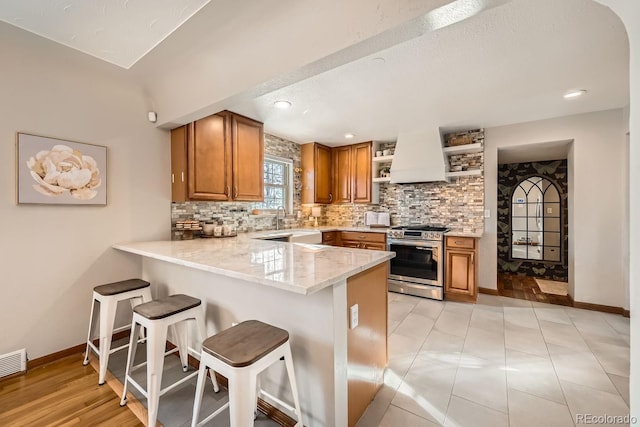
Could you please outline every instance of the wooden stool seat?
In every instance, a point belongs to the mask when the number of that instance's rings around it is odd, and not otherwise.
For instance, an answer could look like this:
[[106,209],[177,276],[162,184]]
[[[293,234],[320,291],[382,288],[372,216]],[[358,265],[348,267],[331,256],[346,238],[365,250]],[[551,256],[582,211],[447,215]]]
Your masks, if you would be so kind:
[[152,320],[156,320],[165,318],[201,305],[201,300],[184,294],[177,294],[161,299],[154,300],[143,304],[138,305],[134,308],[134,312],[145,318]]
[[289,338],[289,333],[285,330],[276,327],[256,320],[249,320],[221,332],[205,340],[203,344],[203,350],[232,367],[244,367],[252,364],[259,360],[287,341]]
[[140,289],[145,288],[150,286],[149,282],[139,279],[130,279],[121,281],[97,286],[93,288],[94,292],[95,292],[103,296],[109,296],[131,291]]

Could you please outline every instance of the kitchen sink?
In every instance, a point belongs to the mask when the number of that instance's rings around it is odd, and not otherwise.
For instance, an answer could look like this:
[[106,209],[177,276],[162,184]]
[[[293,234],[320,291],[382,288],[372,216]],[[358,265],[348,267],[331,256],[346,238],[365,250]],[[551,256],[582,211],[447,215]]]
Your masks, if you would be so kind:
[[287,231],[272,232],[254,236],[255,239],[284,242],[295,243],[299,243],[320,244],[322,239],[321,233],[317,231],[301,230],[295,230],[291,231],[287,230]]
[[291,240],[292,234],[287,234],[289,235],[276,235],[272,236],[260,237],[257,239],[274,241],[286,242],[290,242]]

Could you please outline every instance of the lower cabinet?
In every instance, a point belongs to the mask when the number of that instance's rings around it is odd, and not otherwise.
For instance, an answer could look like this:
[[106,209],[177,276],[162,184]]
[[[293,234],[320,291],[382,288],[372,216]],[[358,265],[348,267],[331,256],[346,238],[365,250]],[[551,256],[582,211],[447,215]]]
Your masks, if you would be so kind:
[[338,246],[337,235],[338,232],[334,231],[324,231],[326,232],[322,232],[322,245]]
[[362,232],[342,231],[340,234],[340,246],[352,248],[368,249],[373,250],[386,250],[386,233],[368,232]]
[[476,239],[469,237],[463,237],[445,236],[445,256],[446,260],[445,267],[445,298],[451,300],[455,300],[475,302],[477,297],[477,259]]

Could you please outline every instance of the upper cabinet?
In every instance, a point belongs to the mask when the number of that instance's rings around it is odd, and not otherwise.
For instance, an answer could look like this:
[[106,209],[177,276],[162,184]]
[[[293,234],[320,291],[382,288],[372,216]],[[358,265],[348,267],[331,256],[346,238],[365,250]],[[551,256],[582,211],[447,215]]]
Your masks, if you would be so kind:
[[357,144],[330,148],[317,143],[303,144],[302,151],[303,184],[302,203],[371,203],[372,199],[371,190],[371,141]]
[[372,203],[372,142],[363,143],[352,145],[352,201],[355,203]]
[[188,125],[171,130],[171,180],[172,202],[183,202],[187,200],[187,152],[188,130]]
[[[263,201],[263,172],[264,150],[263,127],[261,123],[230,112],[224,111],[172,130],[172,201],[196,200],[219,201]],[[186,159],[186,168],[184,172],[178,172],[181,156]],[[182,183],[182,174],[186,175],[186,184],[181,184],[187,196],[181,195],[178,183]]]
[[302,178],[302,203],[307,204],[311,204],[315,203],[322,204],[327,204],[333,202],[332,165],[332,155],[331,148],[317,143],[309,143],[301,146],[302,167],[303,171]]
[[222,112],[196,121],[190,125],[192,129],[188,142],[188,168],[189,172],[188,191],[189,199],[196,200],[225,201],[231,200],[232,168],[232,144],[230,128],[230,113]]
[[333,203],[350,203],[352,200],[352,147],[350,145],[332,148],[333,164],[333,174],[334,198]]
[[262,201],[264,198],[264,178],[263,174],[264,164],[264,151],[263,124],[242,116],[232,114],[231,118],[233,163],[232,174],[233,191],[232,196],[233,200],[240,201]]

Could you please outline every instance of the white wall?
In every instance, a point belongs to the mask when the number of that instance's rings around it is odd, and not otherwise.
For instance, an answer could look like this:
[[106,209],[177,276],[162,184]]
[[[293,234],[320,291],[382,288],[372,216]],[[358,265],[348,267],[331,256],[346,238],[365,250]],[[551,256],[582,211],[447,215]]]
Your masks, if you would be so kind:
[[[26,346],[30,358],[40,357],[85,341],[92,287],[106,282],[137,276],[141,273],[140,261],[110,249],[111,244],[121,241],[168,238],[170,219],[170,187],[167,177],[170,162],[169,137],[166,131],[156,129],[146,118],[148,106],[140,89],[125,80],[123,72],[115,67],[0,22],[0,95],[0,217],[3,224],[0,243],[0,354]],[[19,131],[108,146],[108,203],[107,207],[16,205],[16,170],[15,135]]]
[[625,304],[624,264],[622,243],[625,217],[625,161],[626,128],[624,110],[620,109],[485,129],[485,207],[491,210],[491,217],[485,220],[485,233],[480,242],[480,259],[479,278],[480,286],[495,289],[497,272],[496,238],[497,180],[497,152],[500,148],[562,140],[574,140],[569,161],[571,172],[569,179],[569,238],[571,242],[569,258],[573,281],[570,285],[574,290],[573,297],[577,301],[621,307]]
[[632,416],[640,417],[640,365],[638,355],[640,351],[640,316],[637,312],[640,308],[640,165],[640,18],[640,3],[636,0],[596,0],[601,3],[610,6],[613,11],[619,15],[625,25],[629,39],[630,51],[630,107],[628,128],[630,132],[629,163],[629,215],[630,219],[629,230],[629,276],[631,324],[630,407]]

